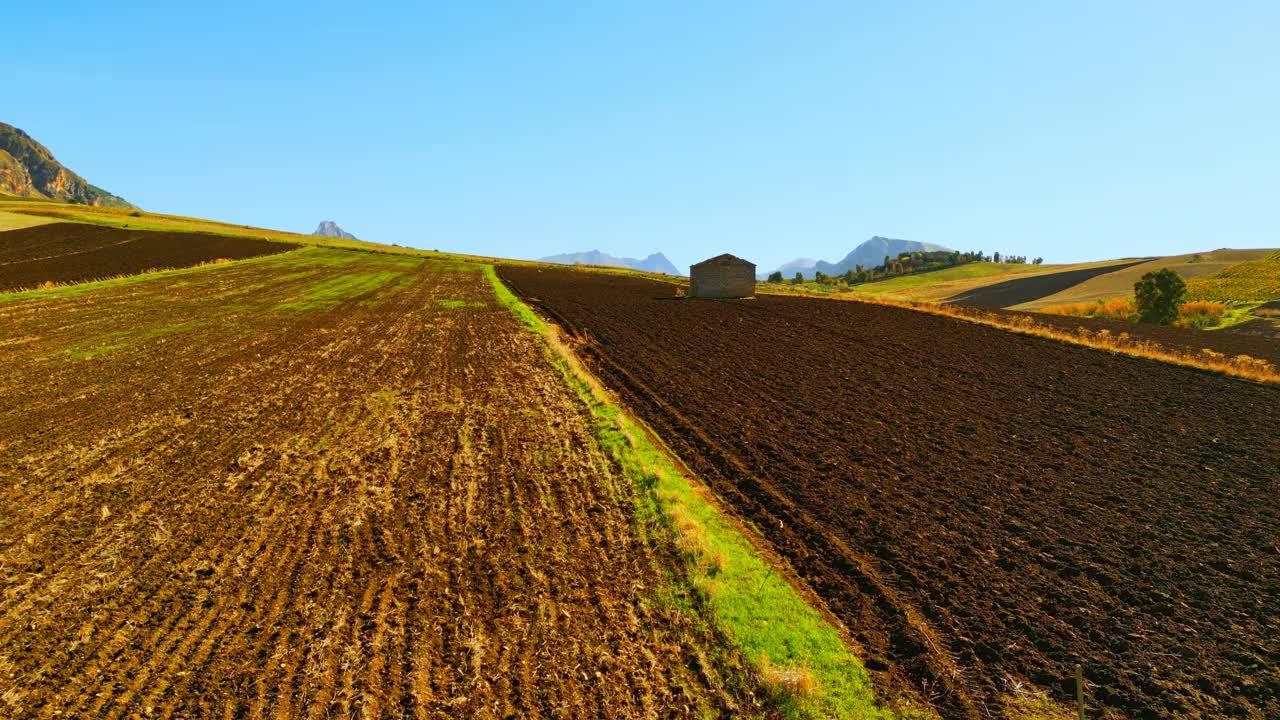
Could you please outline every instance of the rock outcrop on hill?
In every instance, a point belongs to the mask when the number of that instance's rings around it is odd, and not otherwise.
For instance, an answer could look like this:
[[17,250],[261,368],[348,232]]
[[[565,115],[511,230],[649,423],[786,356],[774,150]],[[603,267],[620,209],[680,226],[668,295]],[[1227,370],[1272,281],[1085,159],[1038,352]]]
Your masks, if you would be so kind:
[[0,192],[25,197],[54,200],[87,205],[130,208],[135,207],[125,200],[91,184],[82,177],[62,165],[49,150],[22,130],[11,125],[0,123]]

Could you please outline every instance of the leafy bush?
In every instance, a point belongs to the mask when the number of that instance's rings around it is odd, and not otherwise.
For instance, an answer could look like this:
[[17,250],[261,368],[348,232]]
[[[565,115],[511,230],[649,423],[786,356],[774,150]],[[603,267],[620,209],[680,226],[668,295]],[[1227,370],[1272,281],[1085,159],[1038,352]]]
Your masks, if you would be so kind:
[[1202,301],[1183,303],[1179,308],[1179,317],[1174,326],[1200,329],[1219,325],[1227,311],[1227,306],[1221,303]]
[[783,282],[783,274],[779,271],[775,271],[769,275],[767,281],[773,283],[779,283]]
[[1090,317],[1123,320],[1135,320],[1137,316],[1137,310],[1133,298],[1122,297],[1113,299],[1045,306],[1038,311],[1043,313],[1079,317]]
[[1177,272],[1168,267],[1145,274],[1135,285],[1135,295],[1139,318],[1143,322],[1167,325],[1171,324],[1178,319],[1178,309],[1186,296],[1186,283]]

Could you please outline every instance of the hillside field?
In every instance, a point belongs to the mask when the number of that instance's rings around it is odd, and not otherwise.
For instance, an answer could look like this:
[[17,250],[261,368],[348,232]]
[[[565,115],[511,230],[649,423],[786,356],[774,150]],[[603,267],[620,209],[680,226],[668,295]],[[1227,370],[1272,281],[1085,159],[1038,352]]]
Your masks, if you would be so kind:
[[869,295],[893,297],[897,299],[930,302],[939,302],[960,294],[1017,277],[1053,274],[1058,272],[1108,266],[1126,262],[1126,260],[1111,260],[1102,262],[1058,265],[1040,265],[984,262],[967,264],[942,270],[898,277],[855,286],[853,292]]
[[1263,255],[1224,269],[1212,275],[1196,278],[1188,283],[1188,297],[1192,300],[1212,300],[1251,303],[1264,303],[1280,299],[1280,251],[1267,251]]
[[1074,697],[1073,666],[1082,663],[1092,700],[1114,718],[1267,717],[1279,716],[1280,622],[1270,602],[1280,584],[1280,509],[1274,485],[1280,461],[1280,388],[1021,335],[900,308],[808,298],[761,296],[749,301],[676,300],[673,285],[558,270],[502,267],[499,273],[516,291],[573,335],[589,365],[734,509],[757,526],[852,630],[872,670],[911,682],[949,718],[1005,717],[1010,700],[1038,687],[1062,702]]
[[[1097,276],[1056,293],[1040,297],[1032,301],[1012,306],[1012,309],[1033,311],[1048,305],[1083,302],[1089,302],[1133,295],[1134,285],[1146,273],[1167,268],[1172,269],[1185,279],[1190,280],[1213,275],[1239,264],[1264,257],[1275,252],[1271,250],[1223,250],[1160,258]],[[1194,299],[1232,299],[1220,298],[1195,297]]]
[[767,714],[756,678],[709,621],[663,531],[637,519],[632,485],[595,446],[588,413],[538,345],[496,297],[480,266],[410,257],[310,248],[252,260],[8,297],[0,309],[0,511],[0,678],[0,715],[8,717],[695,717]]
[[[1267,475],[1280,461],[1273,433],[1280,389],[1015,334],[902,308],[786,296],[735,302],[676,300],[676,285],[624,270],[575,269],[473,258],[143,213],[45,202],[20,204],[47,223],[0,235],[0,362],[9,370],[0,383],[0,625],[0,714],[24,717],[666,717],[1065,718],[1071,665],[1085,659],[1091,700],[1115,717],[1274,713],[1280,658],[1264,641],[1280,629],[1261,607],[1280,570],[1265,542],[1280,526]],[[1269,338],[1224,335],[1214,348],[1272,358]],[[569,334],[565,342],[503,287],[498,276]],[[1170,333],[1169,346],[1195,349],[1196,339]]]
[[284,252],[298,248],[296,244],[276,242],[253,238],[188,233],[137,231],[75,223],[56,222],[12,231],[0,235],[0,292],[90,281],[137,274],[158,269],[176,269],[211,262],[222,262]]

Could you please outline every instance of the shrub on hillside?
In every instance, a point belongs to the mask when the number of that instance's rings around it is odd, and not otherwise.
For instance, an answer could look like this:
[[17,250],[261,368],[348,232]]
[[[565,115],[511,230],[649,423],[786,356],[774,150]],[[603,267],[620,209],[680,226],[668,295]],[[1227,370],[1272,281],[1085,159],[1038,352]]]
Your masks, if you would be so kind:
[[1178,309],[1186,295],[1186,283],[1177,272],[1168,267],[1145,274],[1135,285],[1135,297],[1140,321],[1150,323],[1169,325],[1178,319]]
[[1137,309],[1133,298],[1122,297],[1113,299],[1045,306],[1039,310],[1043,313],[1079,317],[1090,317],[1123,320],[1135,320],[1137,316]]
[[1213,327],[1219,325],[1227,311],[1227,306],[1221,303],[1203,301],[1183,303],[1179,308],[1179,316],[1174,325],[1180,327],[1200,328]]

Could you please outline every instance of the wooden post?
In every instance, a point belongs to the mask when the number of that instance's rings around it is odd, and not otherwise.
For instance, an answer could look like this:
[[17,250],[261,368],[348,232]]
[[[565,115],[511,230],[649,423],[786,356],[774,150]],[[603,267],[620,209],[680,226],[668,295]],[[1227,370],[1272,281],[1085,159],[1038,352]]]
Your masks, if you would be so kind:
[[1084,690],[1082,670],[1081,664],[1076,664],[1075,669],[1075,674],[1076,694],[1078,714],[1078,720],[1085,720]]

